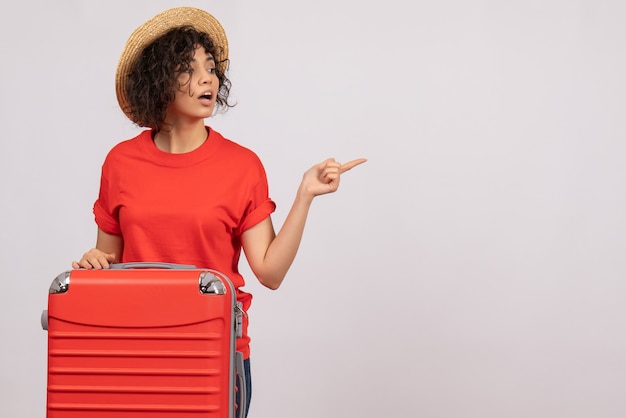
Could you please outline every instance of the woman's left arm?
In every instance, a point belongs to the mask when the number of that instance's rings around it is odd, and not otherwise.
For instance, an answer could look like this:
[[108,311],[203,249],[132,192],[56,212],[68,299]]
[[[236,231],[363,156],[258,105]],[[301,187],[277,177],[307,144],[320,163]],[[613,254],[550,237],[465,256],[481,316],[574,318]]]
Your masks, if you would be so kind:
[[242,235],[242,246],[251,269],[260,282],[265,286],[271,289],[276,289],[280,286],[298,251],[310,207],[315,196],[335,192],[338,188],[341,174],[366,161],[365,159],[358,159],[341,165],[333,159],[329,159],[309,169],[304,175],[302,182],[299,187],[293,204],[278,234],[276,234],[270,217],[245,231]]

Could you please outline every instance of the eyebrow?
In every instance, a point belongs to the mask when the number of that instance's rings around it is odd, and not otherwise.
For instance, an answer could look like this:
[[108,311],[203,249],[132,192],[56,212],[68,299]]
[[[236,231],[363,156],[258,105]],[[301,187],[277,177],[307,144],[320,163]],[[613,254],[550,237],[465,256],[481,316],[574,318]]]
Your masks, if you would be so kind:
[[[206,59],[205,62],[207,62],[211,61],[215,62],[215,58],[213,56],[209,55]],[[192,57],[191,62],[196,62],[196,60],[197,59],[193,58]]]

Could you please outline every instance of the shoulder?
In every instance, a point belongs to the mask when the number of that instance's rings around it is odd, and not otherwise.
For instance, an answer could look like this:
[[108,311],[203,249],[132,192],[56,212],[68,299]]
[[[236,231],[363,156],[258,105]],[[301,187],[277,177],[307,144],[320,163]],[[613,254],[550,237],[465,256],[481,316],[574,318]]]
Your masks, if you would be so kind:
[[151,140],[151,130],[144,130],[136,136],[132,138],[121,141],[111,148],[106,157],[105,162],[119,159],[123,159],[130,156],[141,154],[144,147],[145,142]]
[[147,130],[140,132],[136,137],[124,140],[112,147],[105,157],[102,167],[102,175],[108,176],[115,172],[125,172],[133,169],[137,162],[146,159],[145,142],[151,140],[151,130]]
[[231,161],[236,161],[240,163],[254,164],[263,166],[258,155],[253,151],[251,149],[244,146],[225,137],[218,132],[213,130],[212,132],[220,143],[220,152],[225,153]]
[[267,176],[265,168],[259,156],[252,150],[242,145],[224,137],[217,132],[213,131],[216,139],[220,144],[217,155],[218,164],[223,172],[240,179],[242,183],[257,184],[260,182],[267,182]]
[[142,147],[145,142],[151,140],[151,130],[144,130],[134,137],[129,139],[124,140],[118,143],[109,151],[109,155],[122,154],[127,152],[131,152]]

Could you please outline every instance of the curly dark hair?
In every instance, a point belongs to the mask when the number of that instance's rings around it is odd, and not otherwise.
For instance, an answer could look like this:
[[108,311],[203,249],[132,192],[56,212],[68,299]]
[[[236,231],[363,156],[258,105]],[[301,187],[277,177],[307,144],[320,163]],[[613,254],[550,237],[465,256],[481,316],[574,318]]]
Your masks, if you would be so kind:
[[[206,33],[200,32],[190,26],[183,26],[172,29],[148,45],[142,52],[127,74],[126,93],[128,101],[128,113],[133,121],[140,126],[160,130],[164,122],[167,108],[174,100],[176,91],[181,87],[178,81],[179,75],[190,71],[190,63],[196,48],[200,46],[205,48],[206,52],[215,57],[220,56],[218,48]],[[234,106],[227,102],[232,84],[225,74],[228,62],[216,62],[216,72],[219,82],[219,87],[216,101],[217,107],[225,110]]]

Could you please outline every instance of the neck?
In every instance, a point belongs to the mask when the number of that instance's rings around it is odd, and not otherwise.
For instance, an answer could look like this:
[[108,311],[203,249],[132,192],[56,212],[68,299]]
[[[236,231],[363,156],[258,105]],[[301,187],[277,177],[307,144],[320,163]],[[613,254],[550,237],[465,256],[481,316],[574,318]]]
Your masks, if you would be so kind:
[[206,140],[208,136],[206,128],[203,121],[201,123],[197,123],[190,125],[186,125],[166,126],[155,134],[154,141],[156,147],[162,151],[175,154],[190,152],[201,146]]

